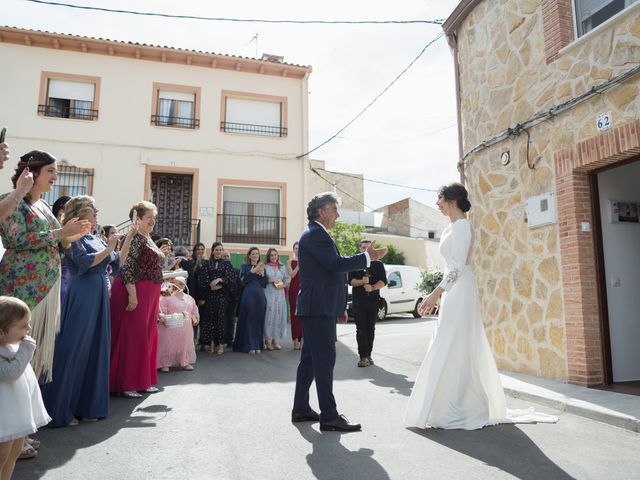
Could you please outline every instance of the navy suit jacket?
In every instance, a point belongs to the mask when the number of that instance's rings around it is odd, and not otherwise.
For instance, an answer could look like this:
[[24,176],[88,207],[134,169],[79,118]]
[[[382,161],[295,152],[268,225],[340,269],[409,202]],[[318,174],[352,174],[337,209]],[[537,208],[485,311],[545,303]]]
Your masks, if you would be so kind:
[[300,289],[297,301],[296,315],[301,316],[318,316],[339,317],[345,312],[347,297],[347,281],[346,272],[366,268],[367,261],[364,252],[350,257],[341,257],[333,240],[320,224],[313,221],[308,224],[299,241],[298,250]]

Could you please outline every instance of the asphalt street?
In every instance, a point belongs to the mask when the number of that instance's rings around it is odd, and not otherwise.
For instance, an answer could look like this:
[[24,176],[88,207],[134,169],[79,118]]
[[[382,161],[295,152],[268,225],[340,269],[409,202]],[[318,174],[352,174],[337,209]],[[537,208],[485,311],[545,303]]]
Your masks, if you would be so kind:
[[[290,413],[298,354],[287,341],[283,350],[254,356],[230,352],[220,356],[200,352],[194,372],[176,371],[159,375],[161,391],[138,400],[111,397],[111,416],[101,421],[56,429],[44,428],[37,434],[42,443],[38,457],[18,462],[13,479],[230,479],[405,479],[640,479],[640,434],[536,405],[538,410],[560,416],[558,424],[502,425],[471,431],[406,428],[401,418],[432,330],[435,320],[404,317],[378,323],[374,354],[375,366],[357,369],[355,324],[340,325],[334,389],[340,412],[363,425],[362,432],[345,434],[319,431],[318,423],[290,424]],[[508,398],[511,408],[524,408],[530,404]]]

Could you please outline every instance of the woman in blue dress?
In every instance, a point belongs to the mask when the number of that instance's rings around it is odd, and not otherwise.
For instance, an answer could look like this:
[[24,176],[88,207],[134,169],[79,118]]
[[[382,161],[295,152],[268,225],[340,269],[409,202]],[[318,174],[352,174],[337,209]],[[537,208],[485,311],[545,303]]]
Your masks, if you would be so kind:
[[288,313],[288,309],[286,303],[285,288],[289,286],[290,278],[284,265],[280,263],[278,251],[274,248],[269,248],[266,255],[266,262],[265,272],[267,279],[267,286],[265,290],[267,305],[265,316],[265,329],[264,333],[265,341],[265,348],[268,350],[281,350],[281,345],[277,342],[284,337],[287,325]]
[[240,273],[241,282],[243,287],[239,309],[238,323],[233,344],[233,351],[253,354],[260,353],[262,346],[264,322],[266,306],[265,288],[267,284],[264,265],[260,260],[259,248],[251,246],[245,258],[245,263],[241,266]]
[[[112,235],[107,245],[97,236],[89,234],[73,242],[65,254],[70,271],[68,291],[62,306],[61,327],[57,337],[53,365],[53,381],[43,386],[43,398],[48,412],[53,419],[49,426],[57,427],[77,424],[78,418],[90,421],[108,416],[109,392],[109,379],[110,323],[107,266],[119,260],[119,253],[114,251],[120,235]],[[83,195],[71,198],[65,206],[63,221],[76,217],[91,222],[94,227],[98,219],[93,197]],[[128,248],[125,241],[122,253],[126,256]]]

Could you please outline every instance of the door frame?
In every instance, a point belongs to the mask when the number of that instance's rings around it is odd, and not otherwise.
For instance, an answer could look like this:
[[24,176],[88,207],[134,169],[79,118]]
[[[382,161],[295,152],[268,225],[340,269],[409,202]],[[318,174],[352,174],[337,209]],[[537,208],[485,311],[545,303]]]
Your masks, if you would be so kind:
[[144,192],[144,200],[150,201],[152,195],[151,186],[151,179],[152,173],[182,174],[184,175],[192,175],[192,207],[191,218],[195,219],[198,218],[199,178],[199,169],[195,168],[151,165],[146,164],[145,167]]

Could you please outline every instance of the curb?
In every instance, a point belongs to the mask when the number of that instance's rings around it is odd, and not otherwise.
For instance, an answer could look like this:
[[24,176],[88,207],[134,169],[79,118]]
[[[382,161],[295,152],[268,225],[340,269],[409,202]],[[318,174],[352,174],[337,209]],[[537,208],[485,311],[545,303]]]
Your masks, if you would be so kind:
[[529,401],[555,409],[564,412],[580,416],[621,428],[635,432],[640,433],[640,419],[612,410],[597,406],[591,403],[561,395],[556,398],[537,394],[514,388],[504,387],[505,394],[513,398]]

